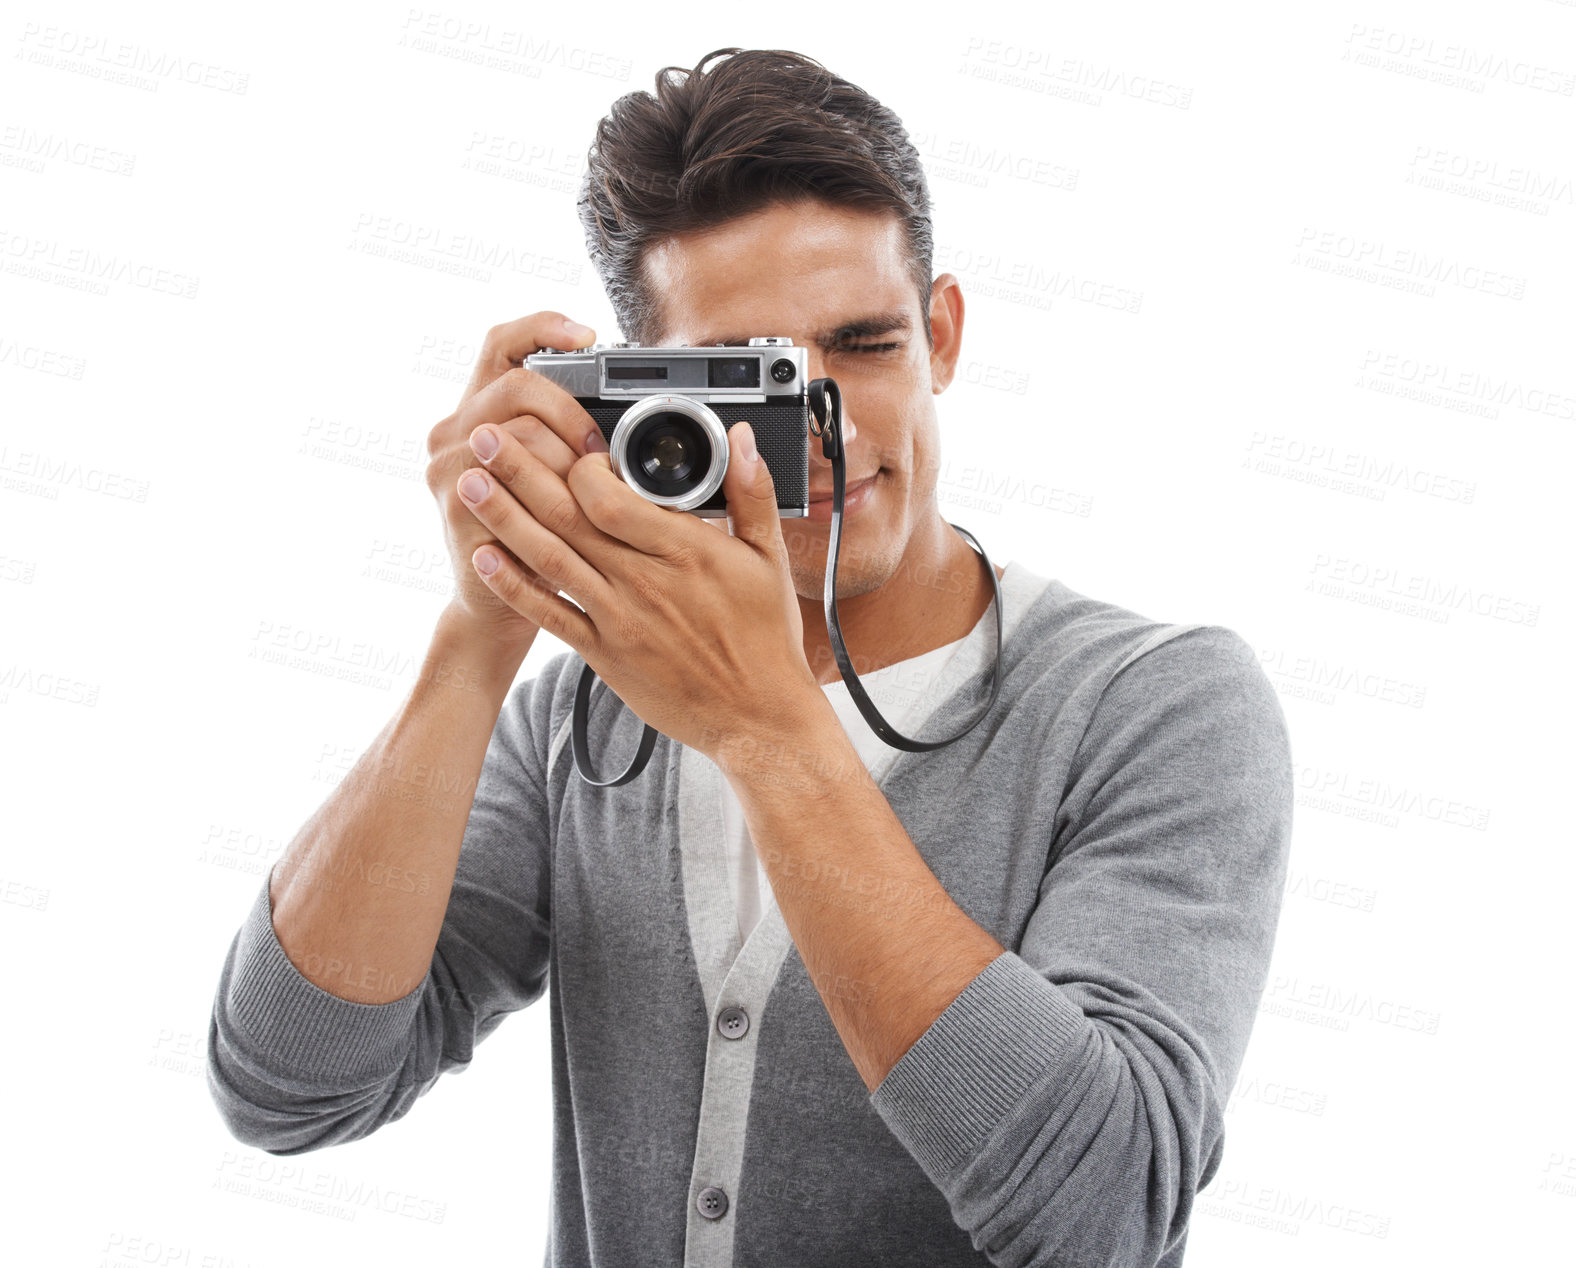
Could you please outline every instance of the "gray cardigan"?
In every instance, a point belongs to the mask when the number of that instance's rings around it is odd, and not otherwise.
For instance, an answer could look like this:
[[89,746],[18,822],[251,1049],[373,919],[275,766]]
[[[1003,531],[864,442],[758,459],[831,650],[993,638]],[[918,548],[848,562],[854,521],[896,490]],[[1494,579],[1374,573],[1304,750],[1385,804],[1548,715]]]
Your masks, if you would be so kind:
[[[309,982],[285,955],[273,930],[266,880],[222,964],[208,1036],[207,1084],[232,1135],[271,1154],[292,1155],[362,1138],[401,1116],[510,1014],[548,995],[555,1127],[548,1264],[557,1268],[663,1265],[1040,1265],[1180,1268],[1194,1198],[1221,1166],[1225,1105],[1238,1074],[1268,972],[1286,874],[1294,795],[1289,742],[1281,706],[1249,643],[1227,627],[1164,625],[1009,564],[1000,697],[990,714],[958,742],[928,753],[893,752],[875,768],[880,786],[932,871],[962,909],[1008,948],[959,995],[871,1093],[864,1087],[773,904],[741,949],[690,910],[722,894],[712,842],[718,773],[710,761],[661,735],[643,774],[626,786],[598,790],[580,780],[564,737],[582,660],[565,651],[511,691],[491,738],[429,976],[407,997],[379,1006],[344,1001]],[[929,739],[954,732],[989,686],[990,613],[945,665],[939,703],[910,734]],[[593,754],[633,753],[642,725],[628,710],[596,697],[589,733]]]

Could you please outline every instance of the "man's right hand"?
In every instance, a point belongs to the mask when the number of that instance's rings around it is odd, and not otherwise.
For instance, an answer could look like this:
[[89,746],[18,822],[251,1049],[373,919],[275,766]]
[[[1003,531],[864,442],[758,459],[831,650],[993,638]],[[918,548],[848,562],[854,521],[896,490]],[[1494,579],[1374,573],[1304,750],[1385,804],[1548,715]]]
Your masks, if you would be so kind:
[[[572,464],[592,448],[606,450],[594,420],[564,388],[523,366],[524,357],[545,347],[572,351],[594,341],[594,330],[573,324],[562,314],[546,310],[494,327],[488,332],[471,378],[455,411],[429,432],[427,483],[439,505],[456,580],[456,592],[448,608],[458,622],[473,627],[499,648],[518,649],[523,658],[539,628],[499,599],[476,573],[472,560],[476,549],[485,543],[520,565],[528,581],[541,579],[497,541],[459,496],[456,486],[465,470],[483,467],[469,441],[478,426],[490,425],[517,438],[530,453],[566,480]],[[600,443],[587,446],[593,432]]]

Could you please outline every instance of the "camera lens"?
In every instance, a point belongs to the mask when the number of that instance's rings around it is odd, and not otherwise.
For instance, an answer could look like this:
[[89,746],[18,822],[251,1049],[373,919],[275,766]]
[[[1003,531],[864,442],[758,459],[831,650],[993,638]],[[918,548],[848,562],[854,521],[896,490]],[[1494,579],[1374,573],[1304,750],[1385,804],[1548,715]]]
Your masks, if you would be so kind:
[[711,500],[720,488],[728,463],[727,430],[707,404],[679,394],[647,395],[628,408],[615,426],[610,442],[610,460],[613,471],[646,499],[674,510],[694,510]]
[[650,415],[638,426],[628,443],[631,473],[642,487],[661,497],[676,497],[690,492],[710,468],[712,446],[699,425],[693,418],[673,411],[662,411]]

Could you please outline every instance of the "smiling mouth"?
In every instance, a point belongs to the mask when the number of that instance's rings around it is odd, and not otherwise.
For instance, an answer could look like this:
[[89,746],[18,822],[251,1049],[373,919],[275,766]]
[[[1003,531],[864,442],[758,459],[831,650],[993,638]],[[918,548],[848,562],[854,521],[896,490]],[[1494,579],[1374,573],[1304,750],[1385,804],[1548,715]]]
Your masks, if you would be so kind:
[[[875,479],[875,475],[871,475],[854,482],[846,483],[844,493],[845,499]],[[813,504],[819,502],[830,502],[833,497],[833,490],[828,490],[823,494],[812,493],[808,500]]]

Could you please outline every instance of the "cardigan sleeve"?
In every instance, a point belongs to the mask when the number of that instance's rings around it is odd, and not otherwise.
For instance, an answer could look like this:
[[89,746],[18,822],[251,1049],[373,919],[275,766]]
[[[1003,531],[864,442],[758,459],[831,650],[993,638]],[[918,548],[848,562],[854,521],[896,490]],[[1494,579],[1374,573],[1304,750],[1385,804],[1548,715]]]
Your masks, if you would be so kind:
[[1019,947],[999,955],[952,1002],[871,1092],[871,1104],[944,1195],[959,1226],[994,1265],[1151,1268],[1184,1240],[1195,1196],[1219,1169],[1224,1141],[1223,1108],[1241,1064],[1268,973],[1288,864],[1294,788],[1288,732],[1279,700],[1248,643],[1225,626],[1200,626],[1159,645],[1118,671],[1101,693],[1073,759],[1053,825],[1046,871]]
[[552,686],[567,655],[563,653],[536,678],[513,687],[491,735],[461,845],[450,898],[427,976],[403,998],[377,1005],[348,1001],[315,985],[287,957],[274,930],[267,878],[255,898],[224,960],[209,1020],[206,1067],[207,1087],[229,1132],[239,1141],[277,1155],[293,1155],[359,1139],[406,1114],[443,1073],[467,1068],[476,1046],[510,1014],[536,1001],[546,989],[550,924],[551,824],[544,775]]

